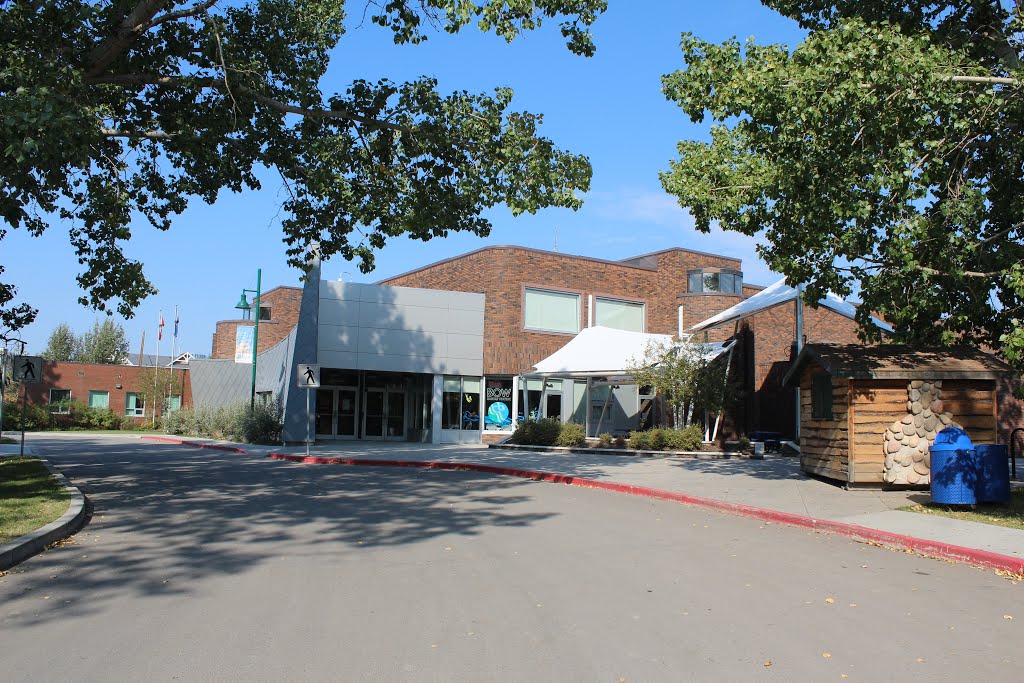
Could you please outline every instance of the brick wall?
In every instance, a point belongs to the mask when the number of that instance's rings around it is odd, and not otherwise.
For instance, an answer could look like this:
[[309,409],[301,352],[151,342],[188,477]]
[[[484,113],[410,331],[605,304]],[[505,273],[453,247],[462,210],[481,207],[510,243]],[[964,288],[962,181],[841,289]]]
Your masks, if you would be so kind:
[[[386,280],[379,284],[485,293],[484,370],[485,374],[512,374],[529,370],[536,363],[564,346],[575,335],[532,331],[523,329],[523,286],[533,286],[580,293],[580,326],[586,326],[588,295],[615,297],[646,302],[646,332],[672,334],[677,332],[677,308],[680,296],[686,293],[688,269],[706,266],[738,268],[738,260],[682,250],[672,250],[657,254],[657,268],[639,266],[516,247],[489,247]],[[719,311],[739,301],[738,295],[688,295],[687,300],[701,303],[692,316],[703,310]],[[692,319],[697,322],[706,316]]]
[[[109,395],[109,408],[121,414],[125,411],[127,393],[136,391],[140,374],[148,374],[152,378],[152,369],[134,366],[44,361],[39,382],[25,385],[29,404],[49,405],[50,389],[71,390],[71,400],[87,404],[90,391],[107,391]],[[191,384],[188,369],[175,368],[175,389],[183,377],[184,386],[182,405],[191,405]],[[151,406],[146,406],[147,417],[151,416]],[[157,406],[157,416],[161,415],[159,406]]]
[[[302,289],[297,287],[280,286],[261,294],[260,308],[270,307],[271,320],[260,320],[259,331],[258,352],[262,352],[272,347],[288,336],[297,323],[300,309]],[[234,358],[236,336],[236,328],[252,326],[253,320],[235,320],[217,321],[212,343],[211,359]]]

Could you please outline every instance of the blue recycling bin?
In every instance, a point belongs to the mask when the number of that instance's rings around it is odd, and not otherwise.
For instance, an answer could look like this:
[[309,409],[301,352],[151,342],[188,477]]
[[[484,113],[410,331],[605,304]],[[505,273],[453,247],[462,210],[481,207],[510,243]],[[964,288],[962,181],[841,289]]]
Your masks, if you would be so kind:
[[933,502],[948,505],[970,505],[977,503],[976,490],[978,479],[977,461],[974,447],[970,439],[963,430],[951,426],[939,432],[930,448],[931,496]]
[[976,498],[978,503],[1005,503],[1009,501],[1010,495],[1010,479],[1008,453],[1007,445],[991,444],[975,446],[977,465],[977,475]]

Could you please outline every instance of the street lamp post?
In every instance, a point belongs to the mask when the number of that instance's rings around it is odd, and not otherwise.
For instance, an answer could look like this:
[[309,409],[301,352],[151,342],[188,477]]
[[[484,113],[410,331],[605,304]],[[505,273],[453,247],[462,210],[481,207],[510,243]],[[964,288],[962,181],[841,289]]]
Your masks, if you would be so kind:
[[256,389],[256,381],[257,361],[258,339],[260,312],[261,280],[261,269],[257,269],[257,282],[255,290],[243,288],[240,300],[235,309],[243,310],[243,314],[247,313],[251,314],[251,308],[246,299],[246,292],[255,294],[254,306],[255,308],[255,314],[254,335],[252,353],[251,391],[250,402],[250,415],[254,412]]

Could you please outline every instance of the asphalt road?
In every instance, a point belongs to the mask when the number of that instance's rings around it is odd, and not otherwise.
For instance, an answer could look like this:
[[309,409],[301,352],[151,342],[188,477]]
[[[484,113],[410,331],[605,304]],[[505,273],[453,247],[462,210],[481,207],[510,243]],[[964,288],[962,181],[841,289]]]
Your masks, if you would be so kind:
[[79,436],[35,438],[31,443],[85,492],[95,506],[90,523],[70,543],[31,559],[0,577],[0,680],[153,680],[484,681],[1019,680],[1024,656],[1024,587],[993,573],[710,511],[619,494],[475,473],[296,464],[124,439]]

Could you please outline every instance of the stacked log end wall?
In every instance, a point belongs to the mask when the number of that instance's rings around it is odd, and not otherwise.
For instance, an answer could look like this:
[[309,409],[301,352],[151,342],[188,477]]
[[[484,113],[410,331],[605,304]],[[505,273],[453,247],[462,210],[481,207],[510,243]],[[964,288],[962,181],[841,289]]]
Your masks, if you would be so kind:
[[842,481],[848,481],[849,463],[849,379],[832,377],[833,400],[832,420],[817,420],[813,419],[812,400],[812,378],[814,374],[821,371],[818,366],[812,364],[801,374],[801,433],[800,437],[801,467],[806,472]]

